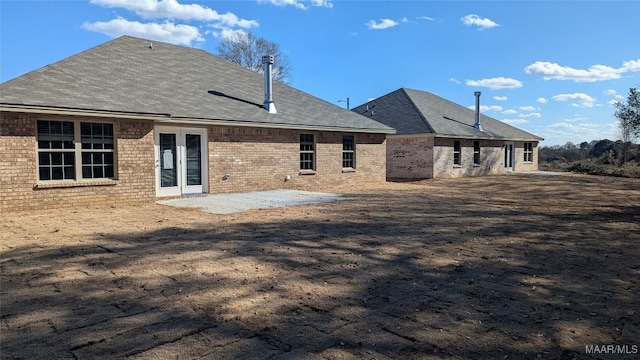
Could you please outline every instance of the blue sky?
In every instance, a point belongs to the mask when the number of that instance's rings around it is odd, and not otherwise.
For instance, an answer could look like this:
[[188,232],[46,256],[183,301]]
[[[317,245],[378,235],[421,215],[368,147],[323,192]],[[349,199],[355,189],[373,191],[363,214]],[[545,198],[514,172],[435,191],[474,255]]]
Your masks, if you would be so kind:
[[544,137],[543,146],[616,137],[613,101],[624,101],[631,87],[640,87],[640,1],[392,1],[288,0],[201,1],[189,0],[74,0],[60,1],[0,0],[0,81],[6,81],[124,34],[199,48],[214,53],[219,39],[239,31],[248,31],[279,44],[293,66],[292,86],[338,105],[337,100],[349,97],[352,107],[402,87],[428,91],[465,106],[474,106],[474,91],[481,91],[482,113]]

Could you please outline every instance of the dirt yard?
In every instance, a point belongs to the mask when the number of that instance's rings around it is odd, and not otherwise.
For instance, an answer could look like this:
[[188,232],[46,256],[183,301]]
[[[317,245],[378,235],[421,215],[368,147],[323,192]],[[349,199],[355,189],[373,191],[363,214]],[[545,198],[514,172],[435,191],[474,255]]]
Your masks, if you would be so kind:
[[[640,180],[607,177],[515,175],[479,178],[379,184],[360,189],[315,189],[342,193],[354,199],[330,203],[217,215],[159,205],[100,207],[0,215],[1,271],[1,359],[88,359],[111,358],[154,359],[610,359],[640,358]],[[618,354],[586,354],[586,346],[619,345]]]

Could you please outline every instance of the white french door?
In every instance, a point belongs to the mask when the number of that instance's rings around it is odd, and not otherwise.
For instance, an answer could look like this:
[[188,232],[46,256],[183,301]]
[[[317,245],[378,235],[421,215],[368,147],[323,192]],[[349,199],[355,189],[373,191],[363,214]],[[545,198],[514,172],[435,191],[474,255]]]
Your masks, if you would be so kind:
[[504,162],[505,170],[508,171],[513,171],[514,155],[514,143],[506,143],[504,149]]
[[207,129],[157,126],[154,128],[155,146],[156,196],[178,196],[186,194],[194,194],[207,192]]

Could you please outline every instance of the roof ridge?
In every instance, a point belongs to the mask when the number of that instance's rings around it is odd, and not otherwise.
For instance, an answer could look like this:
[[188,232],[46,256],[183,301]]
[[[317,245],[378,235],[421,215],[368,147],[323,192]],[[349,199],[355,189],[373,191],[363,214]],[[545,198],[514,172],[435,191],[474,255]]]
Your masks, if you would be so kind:
[[409,101],[412,107],[422,120],[426,126],[432,133],[436,134],[436,132],[430,124],[426,118],[419,109],[411,97],[407,92],[406,90],[411,90],[413,89],[401,88],[400,89]]

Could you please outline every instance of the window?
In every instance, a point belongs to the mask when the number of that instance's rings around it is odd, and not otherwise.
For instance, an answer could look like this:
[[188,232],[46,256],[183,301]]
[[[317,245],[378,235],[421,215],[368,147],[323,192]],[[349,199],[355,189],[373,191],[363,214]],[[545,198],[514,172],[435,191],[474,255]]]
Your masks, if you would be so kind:
[[40,120],[37,124],[38,166],[38,177],[40,181],[94,179],[114,178],[115,164],[115,141],[113,124],[107,123],[78,122],[70,121],[46,121]]
[[344,135],[343,138],[342,164],[342,168],[355,168],[355,141],[353,135]]
[[533,162],[533,143],[529,143],[524,143],[524,162]]
[[473,154],[473,164],[476,165],[480,165],[480,142],[478,141],[474,141],[473,144],[474,151]]
[[314,159],[315,149],[314,134],[300,134],[300,170],[314,170],[315,166]]
[[461,144],[459,140],[455,140],[454,142],[453,157],[454,165],[461,165]]

